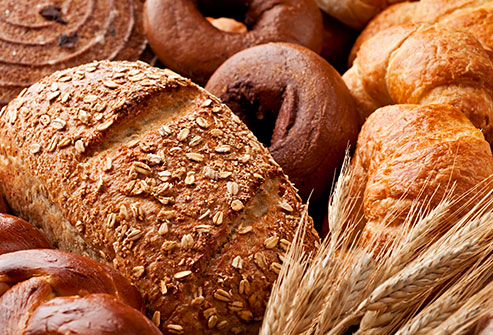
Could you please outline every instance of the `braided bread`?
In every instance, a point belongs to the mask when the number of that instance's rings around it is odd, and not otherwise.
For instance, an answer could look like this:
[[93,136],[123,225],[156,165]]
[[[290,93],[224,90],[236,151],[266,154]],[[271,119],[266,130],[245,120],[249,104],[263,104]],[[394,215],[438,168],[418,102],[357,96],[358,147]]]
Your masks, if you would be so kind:
[[146,334],[157,335],[161,334],[155,325],[140,313],[143,309],[142,300],[137,290],[115,270],[84,257],[62,251],[42,248],[50,248],[50,244],[42,232],[23,220],[9,215],[0,215],[0,334],[46,335],[63,333],[91,335],[95,334],[113,335],[120,334],[131,335]]

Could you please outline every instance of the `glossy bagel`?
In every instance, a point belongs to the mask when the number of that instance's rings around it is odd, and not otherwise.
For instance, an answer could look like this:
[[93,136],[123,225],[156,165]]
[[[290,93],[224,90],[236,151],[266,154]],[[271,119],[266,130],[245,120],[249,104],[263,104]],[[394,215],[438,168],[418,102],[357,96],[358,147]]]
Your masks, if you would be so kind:
[[[317,52],[321,51],[322,35],[322,16],[314,0],[202,0],[197,1],[187,0],[149,0],[145,2],[144,13],[144,27],[149,43],[156,54],[164,65],[185,76],[189,77],[199,84],[205,84],[214,71],[227,59],[241,50],[257,45],[269,42],[289,42],[303,45]],[[231,17],[247,26],[249,32],[243,33],[234,33],[221,30],[215,27],[208,21],[206,17]]]
[[341,164],[348,144],[354,145],[358,131],[358,119],[351,96],[340,76],[328,63],[315,53],[301,46],[285,43],[270,43],[240,52],[229,59],[216,71],[205,88],[220,98],[243,120],[263,143],[268,146],[271,154],[299,189],[302,196],[306,198],[314,188],[312,199],[315,201],[327,195],[333,180],[334,172]]

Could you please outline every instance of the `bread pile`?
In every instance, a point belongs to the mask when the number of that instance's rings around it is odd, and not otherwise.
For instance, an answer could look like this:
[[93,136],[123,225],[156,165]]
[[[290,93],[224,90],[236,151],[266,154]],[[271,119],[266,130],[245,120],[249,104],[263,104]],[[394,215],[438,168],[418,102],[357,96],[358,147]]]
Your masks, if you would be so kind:
[[[487,329],[493,261],[493,217],[490,200],[493,189],[493,106],[493,6],[491,1],[475,0],[368,1],[292,0],[272,1],[96,0],[86,1],[6,1],[0,5],[0,105],[0,177],[0,211],[14,213],[30,223],[0,215],[0,333],[159,334],[342,334],[353,330],[357,334],[442,334]],[[430,309],[439,311],[445,300],[455,307],[432,325],[424,324]],[[425,288],[410,281],[415,274],[426,273],[430,264],[438,266]],[[451,257],[447,250],[463,250],[445,271],[431,260]],[[397,292],[404,305],[385,297],[403,284],[405,292]],[[113,326],[106,326],[102,313],[112,313]],[[315,227],[326,236],[321,246]]]

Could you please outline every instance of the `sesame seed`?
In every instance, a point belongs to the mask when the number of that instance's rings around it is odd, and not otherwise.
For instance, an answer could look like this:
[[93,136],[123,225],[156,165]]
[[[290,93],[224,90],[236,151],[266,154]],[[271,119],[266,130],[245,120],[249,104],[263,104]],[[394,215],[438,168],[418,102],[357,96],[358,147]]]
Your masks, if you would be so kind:
[[169,232],[169,228],[167,223],[165,222],[161,224],[158,230],[158,234],[160,235],[163,235]]
[[178,245],[178,243],[174,241],[166,241],[162,244],[161,249],[162,249],[166,251],[169,251],[177,247]]
[[225,302],[230,302],[232,301],[232,297],[230,293],[222,289],[218,289],[213,295],[215,299]]
[[218,153],[226,153],[230,152],[231,148],[231,146],[227,145],[220,145],[216,147],[215,150]]
[[228,191],[231,195],[235,195],[238,194],[239,190],[239,187],[237,183],[235,182],[227,182],[226,186]]
[[291,244],[291,242],[285,239],[281,239],[280,241],[280,245],[283,250],[287,251],[287,250]]
[[80,233],[82,233],[84,229],[84,227],[83,223],[79,220],[78,220],[75,225],[76,230]]
[[141,70],[137,69],[133,69],[133,70],[128,71],[128,75],[130,76],[134,76],[141,73]]
[[48,100],[50,101],[58,97],[61,93],[60,91],[57,91],[50,93],[47,97]]
[[159,132],[163,137],[167,136],[171,134],[171,130],[167,125],[163,125],[159,130]]
[[201,142],[202,138],[201,136],[197,136],[193,137],[189,143],[189,145],[193,147],[194,146],[198,145]]
[[222,179],[225,179],[231,176],[232,174],[233,173],[228,171],[224,171],[219,173],[219,177]]
[[205,318],[208,318],[213,315],[217,314],[217,312],[216,308],[212,308],[214,307],[210,308],[209,308],[205,310],[204,311],[203,313]]
[[109,80],[107,80],[103,82],[103,85],[108,88],[113,89],[118,87],[119,85],[113,81]]
[[59,78],[58,81],[61,82],[67,82],[71,80],[72,78],[68,76],[63,76]]
[[279,207],[283,209],[288,212],[293,212],[293,207],[286,202],[285,203],[284,201],[279,203]]
[[185,182],[186,185],[190,185],[194,183],[195,181],[195,177],[193,172],[188,172],[184,182]]
[[153,323],[158,327],[160,326],[161,318],[161,313],[159,311],[155,311],[152,318]]
[[126,100],[124,97],[115,102],[110,106],[111,109],[116,110],[117,110],[125,104]]
[[204,101],[201,105],[201,107],[207,107],[211,105],[213,101],[210,99],[208,99]]
[[206,119],[202,117],[198,117],[197,119],[196,117],[196,122],[200,127],[204,128],[208,128],[210,125],[210,124]]
[[260,267],[263,268],[267,266],[267,262],[265,256],[262,252],[257,252],[259,253],[255,253],[254,258],[255,263]]
[[30,152],[33,154],[35,154],[39,152],[41,148],[42,147],[38,144],[32,144],[30,147]]
[[208,318],[208,328],[211,329],[215,327],[218,321],[218,319],[216,315],[213,315]]
[[184,330],[182,326],[175,324],[169,324],[168,323],[167,328],[170,333],[177,334],[183,334]]
[[132,276],[136,278],[139,278],[144,274],[145,270],[144,266],[137,266],[132,269]]
[[211,231],[212,227],[213,226],[207,225],[199,225],[195,227],[195,230],[199,233],[209,233]]
[[188,128],[184,128],[178,133],[177,138],[180,141],[184,141],[187,137],[189,135],[190,131]]
[[191,234],[186,234],[182,237],[181,242],[181,247],[185,249],[189,249],[193,247],[194,243],[194,240]]
[[167,181],[172,174],[171,172],[164,170],[166,171],[161,171],[157,173],[158,176],[160,180],[165,181],[163,182]]
[[249,294],[250,292],[250,284],[248,280],[246,279],[242,279],[239,284],[239,293],[242,294]]
[[198,220],[202,220],[209,216],[211,212],[210,209],[206,209],[208,210],[201,215],[200,216],[198,219]]
[[127,237],[128,240],[130,241],[134,241],[140,238],[144,235],[144,232],[143,232],[138,229],[132,229],[129,233]]
[[247,310],[242,310],[244,311],[239,312],[239,318],[246,322],[251,322],[253,320],[253,316],[252,312],[251,312]]
[[62,96],[60,100],[61,102],[62,103],[66,103],[70,97],[70,92],[65,92]]
[[264,178],[263,176],[257,173],[254,173],[253,176],[258,179],[261,180],[265,179]]
[[228,321],[224,320],[220,321],[216,326],[216,328],[221,330],[222,329],[226,328],[228,324]]
[[56,129],[58,130],[62,130],[66,125],[66,122],[64,120],[57,118],[58,119],[54,119],[51,123],[51,126]]
[[223,131],[217,128],[213,129],[210,132],[211,135],[215,137],[217,137],[222,136],[223,132]]
[[199,297],[194,298],[191,303],[191,304],[195,306],[199,306],[203,304],[205,300],[206,299],[202,296],[197,296]]
[[185,270],[187,271],[182,271],[174,274],[174,278],[177,279],[182,279],[187,277],[193,273],[189,270]]
[[239,200],[236,199],[231,202],[231,208],[235,211],[240,211],[245,208],[244,207],[243,203]]
[[278,275],[280,273],[282,266],[280,263],[274,262],[272,264],[271,262],[270,268],[272,271]]
[[167,294],[168,291],[166,281],[162,280],[160,282],[160,291],[163,295]]
[[110,228],[114,228],[116,221],[116,214],[114,213],[110,213],[108,216],[106,223],[106,225]]
[[83,102],[88,103],[92,103],[98,100],[98,97],[95,95],[87,95],[83,98]]
[[68,146],[69,144],[70,146],[71,140],[70,138],[62,138],[58,143],[57,148],[61,149]]
[[103,123],[97,125],[96,128],[97,130],[102,131],[107,129],[112,125],[114,121],[111,119],[109,120],[108,120]]
[[175,212],[172,210],[165,210],[163,207],[158,214],[158,219],[163,220],[167,220],[171,219],[175,216]]
[[279,240],[279,238],[278,237],[274,235],[264,240],[264,246],[268,249],[273,249],[277,244]]
[[53,136],[48,145],[47,150],[48,152],[52,152],[56,149],[58,141],[58,136]]
[[247,163],[251,158],[252,157],[248,154],[246,154],[242,156],[239,159],[239,161],[242,163]]
[[223,212],[219,211],[220,212],[216,212],[213,217],[213,223],[217,225],[221,225],[223,221]]
[[94,66],[88,66],[84,69],[88,72],[94,72],[96,69],[96,67]]
[[186,157],[193,161],[199,162],[203,161],[204,157],[204,155],[197,153],[186,153]]
[[242,269],[243,261],[241,257],[239,256],[238,256],[233,259],[232,266],[237,269]]
[[76,141],[74,145],[77,152],[78,151],[79,153],[83,153],[85,151],[85,147],[84,142],[80,139]]
[[252,231],[253,230],[252,226],[244,226],[246,227],[241,226],[238,231],[238,234],[243,235],[248,233]]
[[146,176],[150,175],[152,171],[150,167],[146,164],[142,162],[136,161],[135,160],[132,164],[131,172],[135,171],[135,172]]

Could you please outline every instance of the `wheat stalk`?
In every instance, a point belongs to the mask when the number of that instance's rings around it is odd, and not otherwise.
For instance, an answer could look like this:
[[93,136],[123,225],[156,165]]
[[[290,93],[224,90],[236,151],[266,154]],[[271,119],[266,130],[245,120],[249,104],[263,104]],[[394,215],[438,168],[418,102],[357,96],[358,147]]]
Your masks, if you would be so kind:
[[447,290],[432,303],[431,303],[416,316],[400,329],[395,335],[426,335],[433,329],[437,327],[459,309],[464,301],[468,300],[472,296],[482,289],[485,285],[493,277],[493,258],[489,256],[486,260],[482,260],[474,267],[460,280],[455,283],[452,287]]
[[[439,241],[437,246],[423,254],[417,261],[413,263],[378,287],[362,305],[357,310],[365,312],[360,324],[360,329],[357,334],[386,334],[396,325],[392,323],[398,315],[404,321],[402,316],[414,312],[418,304],[435,289],[439,287],[448,280],[461,273],[465,268],[480,258],[482,254],[491,252],[492,248],[491,244],[493,236],[493,225],[489,224],[485,227],[480,227],[469,231],[468,225]],[[493,222],[493,213],[487,212],[471,221],[471,224],[476,226],[478,222]],[[470,233],[463,234],[466,230]]]
[[431,335],[460,335],[468,333],[470,330],[479,319],[489,313],[493,310],[493,281],[492,281],[479,292],[473,296],[457,311],[443,322],[427,334]]

